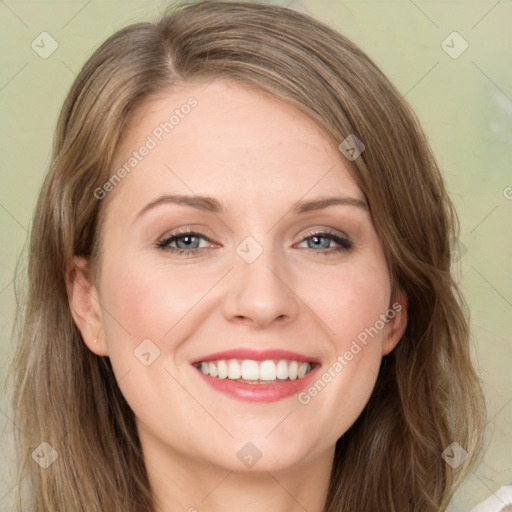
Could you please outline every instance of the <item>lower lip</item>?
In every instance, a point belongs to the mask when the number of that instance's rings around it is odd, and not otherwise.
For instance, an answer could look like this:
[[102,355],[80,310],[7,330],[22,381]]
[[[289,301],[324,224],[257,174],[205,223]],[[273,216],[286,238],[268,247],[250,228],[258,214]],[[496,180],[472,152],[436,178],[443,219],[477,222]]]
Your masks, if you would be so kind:
[[198,369],[196,369],[205,382],[210,385],[213,389],[228,395],[233,398],[243,401],[264,402],[274,402],[289,397],[298,393],[311,384],[315,377],[321,365],[317,365],[305,376],[301,379],[281,381],[274,381],[268,384],[249,384],[237,382],[229,379],[220,379],[205,375]]

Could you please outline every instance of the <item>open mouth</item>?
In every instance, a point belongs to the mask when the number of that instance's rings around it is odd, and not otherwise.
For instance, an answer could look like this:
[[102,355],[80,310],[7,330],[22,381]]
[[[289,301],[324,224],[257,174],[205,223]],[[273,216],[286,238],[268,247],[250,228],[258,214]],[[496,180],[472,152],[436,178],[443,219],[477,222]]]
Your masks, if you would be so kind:
[[219,360],[198,362],[193,365],[205,375],[221,380],[225,379],[241,383],[250,384],[272,384],[282,382],[288,382],[301,379],[313,370],[317,363],[311,362],[303,362],[285,359],[272,359],[260,361],[248,359],[221,359]]

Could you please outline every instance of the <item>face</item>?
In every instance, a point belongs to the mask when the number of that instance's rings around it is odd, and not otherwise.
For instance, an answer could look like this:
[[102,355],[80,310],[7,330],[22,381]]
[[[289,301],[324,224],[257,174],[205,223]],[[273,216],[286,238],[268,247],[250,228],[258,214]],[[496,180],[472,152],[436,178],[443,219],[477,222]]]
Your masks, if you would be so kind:
[[[344,157],[309,118],[283,102],[234,83],[217,79],[212,84],[191,85],[153,100],[139,109],[117,154],[116,167],[120,179],[103,187],[97,195],[108,202],[101,234],[102,253],[98,273],[86,296],[80,296],[82,286],[71,292],[75,319],[91,351],[110,358],[120,388],[135,415],[144,452],[169,458],[194,459],[233,471],[276,470],[312,464],[323,457],[332,457],[336,440],[343,435],[363,410],[374,387],[382,356],[392,350],[405,330],[405,309],[394,301],[384,256],[362,193],[344,166]],[[84,268],[84,260],[77,259],[78,268]]]

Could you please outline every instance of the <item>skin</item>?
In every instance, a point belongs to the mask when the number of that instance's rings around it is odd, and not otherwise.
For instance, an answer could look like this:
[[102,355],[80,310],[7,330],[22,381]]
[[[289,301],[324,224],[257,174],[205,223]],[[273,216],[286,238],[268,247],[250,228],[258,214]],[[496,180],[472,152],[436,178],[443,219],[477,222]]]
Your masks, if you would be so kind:
[[[161,512],[192,510],[215,512],[322,511],[326,498],[336,440],[343,435],[362,412],[374,387],[382,356],[393,350],[407,326],[404,297],[392,297],[387,266],[368,209],[346,204],[295,215],[289,211],[295,201],[337,196],[366,200],[344,165],[344,158],[313,121],[283,102],[233,82],[218,79],[205,88],[205,84],[190,84],[146,103],[134,117],[116,158],[120,167],[170,113],[194,96],[199,104],[112,190],[101,235],[102,257],[94,280],[84,259],[76,258],[76,271],[69,274],[68,288],[73,316],[87,346],[99,356],[109,356],[121,390],[135,414],[149,476]],[[234,348],[287,349],[318,359],[327,370],[365,328],[371,327],[396,299],[404,308],[306,405],[299,403],[296,395],[273,403],[242,402],[208,387],[189,361],[211,353]],[[215,214],[176,204],[160,204],[137,217],[138,212],[163,194],[212,195],[227,206],[226,214]],[[205,247],[198,255],[184,256],[157,248],[157,242],[180,228],[203,232],[209,239],[192,239],[191,248]],[[253,263],[247,263],[235,250],[248,235],[254,238],[264,251]],[[135,348],[147,338],[159,348],[160,356],[147,367],[133,355]],[[328,230],[350,237],[352,250],[334,251],[338,244],[328,238],[312,239],[312,234]],[[248,469],[236,455],[248,441],[256,446],[263,457]],[[183,238],[170,246],[184,248]]]

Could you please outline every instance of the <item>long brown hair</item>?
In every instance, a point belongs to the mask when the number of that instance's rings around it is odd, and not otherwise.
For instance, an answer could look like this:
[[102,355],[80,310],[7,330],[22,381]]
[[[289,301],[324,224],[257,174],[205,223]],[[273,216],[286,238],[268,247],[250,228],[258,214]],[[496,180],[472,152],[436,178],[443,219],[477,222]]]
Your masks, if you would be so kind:
[[[15,379],[14,405],[20,461],[19,482],[28,474],[28,501],[18,500],[19,510],[128,512],[155,511],[132,411],[119,390],[108,358],[95,356],[85,345],[71,315],[65,280],[76,254],[97,261],[104,204],[94,193],[113,173],[113,159],[131,115],[145,101],[177,85],[225,77],[266,92],[297,108],[317,123],[336,146],[353,133],[364,143],[365,151],[355,160],[339,155],[365,195],[395,288],[407,295],[408,323],[404,336],[394,351],[384,357],[374,392],[360,417],[338,441],[325,512],[433,512],[445,509],[458,483],[474,466],[481,450],[485,412],[481,389],[470,360],[468,311],[451,272],[452,251],[458,230],[458,220],[423,131],[410,107],[381,71],[356,45],[324,24],[291,9],[255,3],[209,1],[177,6],[155,23],[137,23],[115,33],[91,56],[77,77],[65,101],[57,125],[51,165],[38,200],[30,241],[27,297],[19,311],[18,347],[13,368]],[[44,471],[32,461],[31,452],[44,440],[58,452],[58,459]],[[456,469],[441,454],[455,441],[469,455]]]

